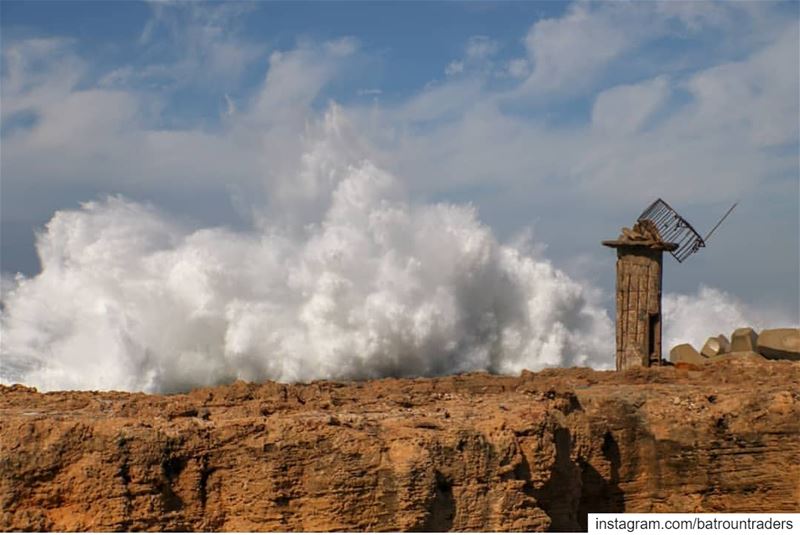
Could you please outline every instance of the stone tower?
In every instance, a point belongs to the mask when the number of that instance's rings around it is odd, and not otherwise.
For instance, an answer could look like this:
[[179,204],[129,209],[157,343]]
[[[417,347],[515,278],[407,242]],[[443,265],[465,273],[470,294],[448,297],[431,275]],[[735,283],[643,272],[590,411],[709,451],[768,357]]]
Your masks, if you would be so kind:
[[624,228],[617,240],[606,240],[602,244],[617,249],[616,280],[616,370],[623,370],[638,366],[657,366],[661,364],[661,340],[662,323],[661,319],[662,263],[663,252],[676,250],[678,244],[663,241],[655,225],[648,219],[636,223],[632,229]]

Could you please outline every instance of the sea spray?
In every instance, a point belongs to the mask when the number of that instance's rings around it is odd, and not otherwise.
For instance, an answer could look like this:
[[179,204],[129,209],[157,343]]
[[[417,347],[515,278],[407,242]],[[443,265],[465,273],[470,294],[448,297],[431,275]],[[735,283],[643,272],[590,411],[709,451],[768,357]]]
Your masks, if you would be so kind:
[[[188,229],[155,208],[117,197],[86,203],[78,210],[57,212],[36,238],[43,271],[30,278],[20,277],[3,294],[1,383],[20,382],[43,389],[112,389],[169,392],[236,379],[293,381],[447,374],[482,369],[505,374],[552,366],[588,365],[606,368],[613,354],[613,327],[607,313],[584,287],[537,255],[533,246],[500,244],[470,205],[410,203],[397,179],[368,160],[342,156],[335,146],[342,138],[329,115],[325,135],[309,145],[294,183],[290,180],[255,231],[243,232],[220,228]],[[293,226],[269,221],[291,221],[299,204],[312,205],[311,217]]]
[[[267,186],[270,202],[256,213],[250,232],[220,228],[192,229],[157,208],[115,196],[83,204],[79,210],[58,211],[36,237],[42,272],[31,277],[3,278],[0,318],[0,383],[24,383],[42,389],[112,389],[169,393],[237,379],[295,381],[436,375],[478,370],[515,374],[524,369],[579,365],[605,369],[613,365],[614,329],[597,290],[566,275],[541,256],[543,248],[528,242],[500,244],[470,205],[410,203],[399,180],[373,163],[334,106],[308,136],[298,170]],[[665,296],[665,350],[674,344],[747,324],[753,313],[733,297],[702,287],[697,296]]]
[[798,318],[792,318],[792,314],[775,307],[759,307],[745,303],[732,294],[701,284],[695,294],[681,294],[671,293],[664,296],[663,310],[665,323],[664,351],[668,352],[675,344],[690,343],[700,350],[708,337],[724,334],[729,338],[733,331],[740,327],[750,327],[758,331],[765,328],[786,327],[798,325]]

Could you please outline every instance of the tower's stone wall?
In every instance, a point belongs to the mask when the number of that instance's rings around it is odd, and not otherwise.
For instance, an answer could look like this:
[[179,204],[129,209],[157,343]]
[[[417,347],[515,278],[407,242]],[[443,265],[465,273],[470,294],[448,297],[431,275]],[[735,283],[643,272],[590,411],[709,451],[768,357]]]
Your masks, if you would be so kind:
[[663,251],[675,251],[679,244],[663,241],[654,223],[648,220],[636,222],[633,228],[623,228],[618,240],[608,240],[601,243],[617,250],[616,313],[616,370],[623,370],[639,366],[657,366],[661,364],[662,325],[661,306]]
[[616,294],[616,369],[622,370],[637,366],[646,366],[659,365],[661,360],[661,300],[663,251],[640,245],[618,246]]

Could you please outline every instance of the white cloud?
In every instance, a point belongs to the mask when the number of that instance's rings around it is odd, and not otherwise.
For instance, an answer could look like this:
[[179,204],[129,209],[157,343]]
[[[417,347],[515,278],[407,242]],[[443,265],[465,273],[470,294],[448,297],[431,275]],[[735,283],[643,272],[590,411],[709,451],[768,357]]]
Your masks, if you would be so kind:
[[360,96],[377,96],[382,94],[384,92],[380,89],[376,88],[362,88],[357,90],[357,94]]
[[18,112],[35,109],[57,103],[75,87],[87,71],[87,64],[73,53],[73,41],[57,38],[32,38],[6,44],[1,52],[5,71],[2,78],[3,101],[0,110],[4,119]]
[[466,54],[466,58],[471,61],[480,61],[485,60],[496,54],[499,48],[498,43],[486,36],[473,36],[468,40],[465,52]]
[[324,43],[324,49],[334,57],[339,57],[344,58],[353,54],[358,50],[359,46],[358,40],[352,37],[343,37],[338,39],[332,40]]
[[513,78],[523,78],[529,75],[530,70],[530,66],[527,60],[523,58],[516,58],[509,61],[506,68],[506,72]]
[[621,31],[619,25],[615,24],[614,15],[619,14],[616,9],[604,9],[591,10],[587,4],[573,4],[565,16],[557,19],[543,19],[534,24],[525,38],[525,43],[533,67],[533,71],[526,85],[535,90],[569,90],[574,86],[581,86],[590,79],[610,61],[622,53],[633,41],[633,34],[628,31]]
[[797,23],[789,25],[770,45],[742,61],[728,63],[704,70],[691,77],[687,84],[688,89],[694,96],[696,103],[692,110],[692,120],[695,127],[723,129],[737,129],[748,134],[753,143],[760,146],[780,145],[792,142],[798,135],[797,95],[799,90],[797,58],[800,39]]
[[227,94],[224,94],[224,98],[226,106],[225,108],[224,115],[229,117],[236,114],[237,110],[236,102]]
[[308,112],[308,107],[321,90],[336,74],[342,63],[347,57],[355,52],[357,44],[354,40],[342,39],[317,45],[303,42],[298,48],[285,52],[274,52],[269,59],[269,67],[263,86],[256,99],[251,111],[262,119],[274,122],[297,119],[297,113],[304,114]]
[[399,105],[397,109],[388,109],[390,117],[397,119],[400,124],[407,122],[418,122],[439,120],[448,117],[458,116],[470,107],[481,95],[481,82],[469,78],[442,84],[432,84],[425,89]]
[[500,47],[498,42],[482,35],[472,36],[468,39],[464,49],[464,56],[457,60],[451,61],[445,68],[445,73],[448,77],[467,73],[483,75],[491,72],[495,66],[492,57],[496,55]]
[[[383,124],[402,134],[389,139],[386,149],[403,168],[402,174],[418,180],[422,189],[434,184],[446,184],[448,189],[479,187],[488,182],[499,188],[512,188],[529,193],[547,186],[546,195],[564,195],[565,188],[576,199],[633,210],[661,195],[677,203],[730,202],[755,191],[765,181],[789,176],[796,167],[796,158],[762,150],[766,140],[786,142],[797,139],[798,56],[791,27],[786,32],[775,32],[773,42],[753,51],[741,61],[697,70],[687,78],[661,75],[636,83],[608,87],[595,96],[591,122],[561,126],[549,122],[546,117],[523,118],[502,111],[508,104],[507,92],[487,90],[477,77],[467,77],[431,86],[395,109],[384,109]],[[436,123],[421,131],[404,130],[404,125],[436,119]]]
[[729,6],[719,2],[685,1],[663,1],[653,3],[656,13],[667,18],[676,18],[684,24],[690,31],[699,31],[708,26],[717,27],[734,23],[732,11]]
[[[679,40],[696,37],[704,32],[737,33],[737,39],[728,41],[721,48],[741,54],[770,40],[764,37],[787,23],[785,17],[774,13],[769,4],[741,2],[716,3],[708,2],[574,2],[561,17],[540,20],[533,24],[524,39],[532,71],[519,93],[574,95],[591,88],[608,67],[626,59],[636,61],[632,54],[646,44],[667,36]],[[678,63],[673,68],[678,71],[683,67]]]
[[[3,135],[3,179],[5,192],[30,189],[26,202],[35,205],[49,194],[48,184],[68,184],[91,191],[134,193],[154,197],[187,188],[194,192],[215,191],[224,203],[234,193],[238,209],[249,218],[254,205],[260,205],[273,183],[290,171],[285,167],[299,155],[306,120],[312,116],[311,105],[324,86],[336,75],[338,68],[354,50],[355,40],[344,39],[318,44],[307,43],[283,53],[274,53],[261,89],[252,99],[237,103],[228,95],[221,129],[209,130],[194,127],[165,129],[160,124],[161,111],[166,105],[166,95],[142,90],[139,84],[126,79],[122,70],[114,69],[111,75],[99,75],[97,87],[77,88],[78,75],[86,70],[85,63],[75,55],[69,42],[18,42],[3,51],[8,67],[3,77],[3,115],[29,110],[37,119],[32,124]],[[25,208],[18,203],[3,205],[7,216],[25,217]]]
[[[685,105],[675,108],[646,132],[619,142],[600,133],[574,168],[589,190],[598,195],[652,196],[651,192],[668,192],[671,198],[684,202],[699,199],[734,200],[755,191],[759,185],[775,178],[790,176],[797,163],[794,156],[766,151],[769,146],[798,143],[798,96],[800,92],[798,70],[797,25],[777,32],[773,42],[740,61],[700,70],[691,76],[686,84],[692,97]],[[641,111],[658,105],[664,89],[660,82],[646,90],[623,88],[626,93],[639,91],[638,99],[629,101],[635,127]],[[601,94],[595,112],[601,113],[604,103]],[[617,106],[617,117],[624,118],[626,113]],[[613,122],[613,113],[609,112],[606,122]],[[646,179],[648,188],[640,187]]]
[[155,2],[150,4],[152,16],[143,29],[139,42],[151,54],[157,54],[162,58],[161,62],[144,66],[137,66],[130,71],[117,73],[127,75],[129,84],[135,81],[146,85],[165,84],[180,86],[233,87],[248,65],[263,54],[265,49],[262,45],[243,40],[238,30],[246,15],[255,8],[255,4],[244,2],[216,3],[184,2],[179,3]]
[[447,65],[445,69],[445,73],[447,76],[451,76],[462,73],[464,70],[464,61],[453,61]]
[[602,92],[597,96],[592,111],[592,127],[611,133],[631,134],[639,130],[648,118],[662,106],[669,95],[669,79],[665,76],[661,76],[637,84],[616,86]]

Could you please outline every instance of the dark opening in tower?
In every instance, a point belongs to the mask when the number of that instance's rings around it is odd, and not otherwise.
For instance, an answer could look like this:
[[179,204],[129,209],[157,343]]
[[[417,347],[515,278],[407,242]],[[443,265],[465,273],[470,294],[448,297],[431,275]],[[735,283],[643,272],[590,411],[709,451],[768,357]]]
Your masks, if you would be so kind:
[[648,335],[647,333],[648,341],[648,353],[651,366],[655,362],[660,361],[660,342],[660,314],[651,314],[649,316]]

